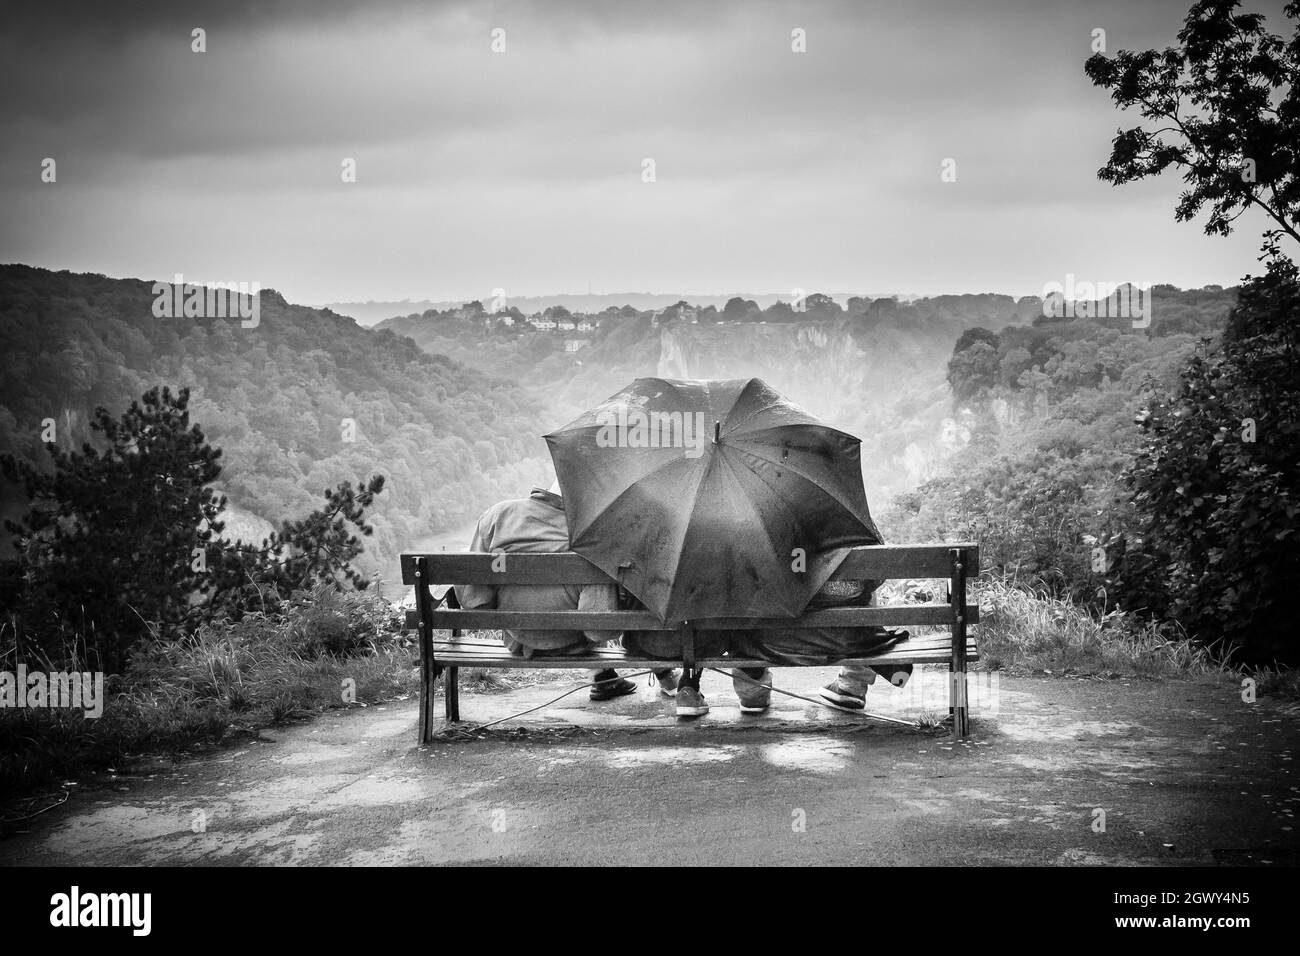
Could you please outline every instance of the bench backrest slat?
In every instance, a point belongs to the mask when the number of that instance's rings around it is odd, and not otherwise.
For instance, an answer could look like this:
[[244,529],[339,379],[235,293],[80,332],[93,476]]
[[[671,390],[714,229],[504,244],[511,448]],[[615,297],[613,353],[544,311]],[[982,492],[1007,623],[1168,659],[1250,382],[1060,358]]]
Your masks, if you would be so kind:
[[[607,583],[610,579],[604,572],[579,555],[572,553],[513,553],[506,555],[504,570],[500,570],[499,554],[437,552],[428,554],[406,553],[401,555],[402,582],[408,585],[415,584],[415,561],[422,557],[428,561],[429,579],[426,584],[491,584],[542,585]],[[833,579],[868,579],[877,581],[901,578],[949,578],[952,574],[952,549],[961,548],[969,552],[966,573],[973,577],[979,574],[979,548],[975,543],[934,545],[888,545],[856,547],[832,576]]]

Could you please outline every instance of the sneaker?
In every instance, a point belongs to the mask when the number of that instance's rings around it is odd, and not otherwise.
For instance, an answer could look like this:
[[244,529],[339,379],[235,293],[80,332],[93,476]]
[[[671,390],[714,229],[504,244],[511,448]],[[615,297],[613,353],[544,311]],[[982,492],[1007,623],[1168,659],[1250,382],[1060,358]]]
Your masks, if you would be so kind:
[[616,671],[608,670],[600,673],[595,676],[590,692],[590,700],[594,702],[604,701],[635,693],[638,685],[628,680],[619,678]]
[[881,677],[894,686],[900,688],[905,687],[911,677],[913,670],[913,664],[903,664],[899,665],[885,665],[877,666],[873,665],[872,669]]
[[764,670],[762,677],[756,680],[745,675],[733,676],[733,685],[740,702],[740,710],[745,713],[759,713],[767,710],[770,705],[772,681],[772,674],[770,670]]
[[688,685],[682,685],[678,690],[676,697],[675,711],[677,717],[698,717],[706,715],[709,711],[708,705],[698,688]]
[[659,693],[666,697],[675,697],[678,692],[678,679],[676,670],[669,669],[654,672],[653,676],[659,688]]
[[837,677],[834,681],[818,690],[818,694],[824,699],[839,706],[851,709],[865,709],[865,691],[860,693],[849,687]]

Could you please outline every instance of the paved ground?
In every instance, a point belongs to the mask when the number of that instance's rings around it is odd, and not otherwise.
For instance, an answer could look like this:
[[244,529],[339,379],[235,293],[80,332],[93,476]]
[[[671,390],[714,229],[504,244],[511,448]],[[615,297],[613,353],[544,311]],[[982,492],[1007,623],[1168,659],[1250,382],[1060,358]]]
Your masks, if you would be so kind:
[[[1232,684],[1107,682],[1005,678],[972,691],[983,708],[969,741],[843,714],[780,696],[766,717],[741,716],[727,679],[711,673],[704,685],[714,713],[696,723],[678,723],[653,691],[595,706],[582,693],[506,726],[529,730],[486,739],[448,740],[417,749],[414,702],[333,713],[236,750],[115,779],[106,789],[80,791],[64,806],[33,820],[30,830],[0,841],[0,863],[131,864],[663,863],[1278,864],[1300,863],[1293,813],[1300,800],[1293,760],[1298,735],[1295,705],[1244,702]],[[873,690],[872,709],[898,718],[936,711],[945,698],[944,672],[926,672],[907,690]],[[495,719],[547,700],[571,685],[549,683],[503,694],[463,696],[462,715],[471,722]],[[831,670],[777,670],[777,685],[809,694]]]

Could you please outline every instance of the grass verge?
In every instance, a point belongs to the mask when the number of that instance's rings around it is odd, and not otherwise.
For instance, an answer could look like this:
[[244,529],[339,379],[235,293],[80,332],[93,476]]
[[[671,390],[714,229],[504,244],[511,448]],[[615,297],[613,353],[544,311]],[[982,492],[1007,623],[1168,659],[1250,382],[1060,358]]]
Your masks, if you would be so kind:
[[[59,709],[0,709],[0,800],[59,784],[67,778],[116,767],[148,755],[180,756],[326,710],[403,697],[418,691],[418,649],[385,603],[365,592],[342,593],[322,590],[301,597],[282,616],[249,615],[236,624],[203,627],[189,639],[139,648],[127,673],[107,677],[103,715],[89,720],[78,711]],[[73,664],[39,666],[29,661],[28,670],[90,670]]]

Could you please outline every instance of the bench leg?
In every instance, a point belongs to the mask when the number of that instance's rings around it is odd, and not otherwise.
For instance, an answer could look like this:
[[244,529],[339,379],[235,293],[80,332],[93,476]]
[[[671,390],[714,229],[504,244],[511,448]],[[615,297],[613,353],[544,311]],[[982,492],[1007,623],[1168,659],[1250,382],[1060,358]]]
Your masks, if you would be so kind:
[[448,721],[456,722],[460,720],[458,690],[458,667],[450,666],[446,668],[444,679],[444,686],[446,717]]
[[950,585],[950,598],[953,608],[953,619],[950,630],[952,640],[950,665],[950,712],[952,719],[954,740],[960,740],[967,736],[969,729],[966,646],[967,624],[965,615],[966,603],[966,586],[968,553],[965,549],[952,549],[953,570]]
[[949,711],[952,722],[954,739],[961,740],[969,734],[969,719],[967,673],[965,669],[958,670],[950,668],[950,706]]
[[683,684],[692,686],[698,689],[702,671],[696,667],[695,648],[695,629],[693,624],[689,622],[682,622],[679,632],[682,646],[682,680]]
[[432,631],[430,624],[431,600],[427,585],[427,560],[421,556],[415,563],[414,599],[419,620],[420,672],[420,693],[418,723],[418,738],[420,746],[429,743],[432,737],[435,685],[443,668],[433,660]]
[[432,662],[421,679],[421,695],[419,709],[419,740],[422,745],[431,742],[434,727],[436,723],[435,708],[436,683],[440,675],[444,680],[444,693],[446,713],[448,721],[459,721],[458,678],[458,667],[445,667]]
[[429,741],[428,702],[430,694],[429,685],[429,667],[427,659],[422,654],[420,678],[418,721],[418,742],[422,745]]

